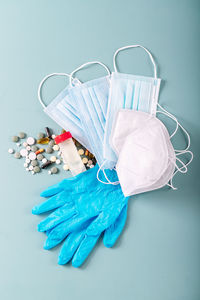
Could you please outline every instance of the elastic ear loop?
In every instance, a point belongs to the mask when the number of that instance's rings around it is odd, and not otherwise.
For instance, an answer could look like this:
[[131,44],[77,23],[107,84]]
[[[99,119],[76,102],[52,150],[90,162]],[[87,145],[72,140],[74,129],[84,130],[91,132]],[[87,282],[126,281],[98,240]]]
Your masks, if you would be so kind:
[[107,72],[109,76],[111,75],[110,71],[106,65],[98,61],[90,61],[92,62],[88,62],[83,64],[77,68],[71,73],[69,79],[71,87],[72,85],[72,79],[74,74],[78,71],[89,65],[96,64],[98,64],[102,66]]
[[74,79],[74,80],[76,79],[79,84],[81,84],[81,82],[77,79],[72,77],[70,74],[64,73],[52,73],[47,75],[41,80],[41,81],[38,87],[38,93],[37,91],[38,97],[38,99],[40,103],[44,109],[47,107],[45,103],[43,101],[41,95],[41,90],[44,83],[48,78],[55,76],[65,76],[69,78],[70,80],[71,87],[72,85],[71,80]]
[[[173,175],[168,184],[173,190],[174,190],[178,189],[174,187],[173,183],[173,179],[175,175],[179,172],[183,173],[187,173],[188,169],[187,166],[191,163],[193,159],[193,155],[192,151],[188,150],[190,146],[191,142],[190,141],[190,136],[189,134],[184,127],[180,124],[175,116],[170,113],[159,104],[157,105],[164,111],[157,111],[157,113],[161,113],[167,116],[176,122],[176,128],[172,134],[170,135],[170,139],[175,135],[178,129],[178,127],[180,127],[186,135],[188,140],[188,143],[186,148],[182,150],[178,150],[174,149],[176,153],[176,161],[177,159],[182,166],[183,167],[177,167],[179,166],[175,163],[176,170]],[[189,153],[191,156],[190,160],[185,164],[181,159],[177,157],[178,155],[187,154],[185,153]]]
[[127,45],[129,46],[125,46],[118,49],[116,51],[114,54],[113,59],[113,64],[115,72],[118,72],[116,64],[116,57],[119,52],[125,50],[125,49],[136,48],[138,47],[144,49],[146,51],[150,58],[154,68],[154,78],[157,79],[157,70],[155,62],[152,55],[149,50],[147,50],[144,46],[140,45]]
[[[117,185],[119,184],[119,181],[111,182],[108,178],[105,172],[105,170],[102,170],[102,168],[105,164],[107,161],[105,160],[101,165],[98,170],[97,173],[97,180],[100,182],[104,184],[108,184]],[[108,182],[103,181],[99,178],[99,174],[101,170],[102,171],[105,177]]]

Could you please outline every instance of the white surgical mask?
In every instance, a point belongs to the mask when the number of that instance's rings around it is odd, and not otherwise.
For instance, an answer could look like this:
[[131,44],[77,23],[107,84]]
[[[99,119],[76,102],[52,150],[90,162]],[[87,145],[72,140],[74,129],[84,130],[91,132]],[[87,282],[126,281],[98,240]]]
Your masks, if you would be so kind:
[[[150,114],[155,115],[157,107],[158,98],[160,86],[160,80],[157,76],[157,72],[155,63],[153,58],[151,54],[147,49],[140,45],[132,45],[130,46],[122,47],[115,52],[113,59],[114,71],[111,76],[111,81],[109,97],[108,104],[108,109],[106,118],[106,122],[104,142],[104,158],[110,162],[111,167],[115,166],[117,161],[117,157],[111,146],[111,142],[110,137],[114,120],[117,113],[120,108],[129,109],[141,111],[146,112]],[[119,52],[125,49],[134,48],[139,47],[145,50],[148,54],[153,65],[154,69],[154,77],[139,76],[135,75],[125,74],[119,73],[116,66],[116,57]]]

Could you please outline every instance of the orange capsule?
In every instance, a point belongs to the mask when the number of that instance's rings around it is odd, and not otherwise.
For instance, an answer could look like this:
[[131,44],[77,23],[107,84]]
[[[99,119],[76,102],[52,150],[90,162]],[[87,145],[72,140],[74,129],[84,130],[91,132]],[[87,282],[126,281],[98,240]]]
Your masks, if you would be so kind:
[[86,157],[87,155],[88,157],[89,152],[87,149],[85,152]]
[[42,147],[41,149],[38,150],[34,153],[37,155],[45,151]]

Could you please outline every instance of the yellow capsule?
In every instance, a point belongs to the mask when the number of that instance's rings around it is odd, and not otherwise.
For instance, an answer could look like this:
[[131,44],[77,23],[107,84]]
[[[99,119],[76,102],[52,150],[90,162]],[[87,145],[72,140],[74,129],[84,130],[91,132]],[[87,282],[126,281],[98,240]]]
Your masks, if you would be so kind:
[[42,138],[37,140],[37,144],[48,144],[50,140],[48,137],[44,137],[46,138]]

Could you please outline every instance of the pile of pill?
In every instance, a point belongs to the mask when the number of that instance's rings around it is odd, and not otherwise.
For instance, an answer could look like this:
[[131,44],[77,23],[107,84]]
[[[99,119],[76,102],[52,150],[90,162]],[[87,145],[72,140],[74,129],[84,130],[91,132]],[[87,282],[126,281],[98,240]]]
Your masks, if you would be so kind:
[[[24,158],[24,162],[23,164],[26,171],[30,171],[33,175],[47,169],[49,174],[56,174],[59,170],[58,165],[63,164],[63,170],[68,171],[69,169],[68,165],[64,164],[62,159],[62,155],[58,145],[55,143],[54,139],[57,135],[51,134],[51,130],[47,127],[45,127],[45,134],[41,132],[37,135],[37,139],[31,136],[27,137],[27,133],[21,132],[19,134],[12,137],[12,142],[16,143],[17,150],[10,148],[8,150],[9,153],[13,155],[16,159]],[[73,139],[76,146],[79,154],[81,158],[87,169],[94,167],[96,163],[94,156],[77,141]],[[62,129],[62,134],[64,131]]]

